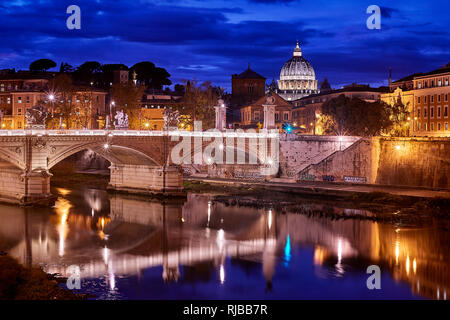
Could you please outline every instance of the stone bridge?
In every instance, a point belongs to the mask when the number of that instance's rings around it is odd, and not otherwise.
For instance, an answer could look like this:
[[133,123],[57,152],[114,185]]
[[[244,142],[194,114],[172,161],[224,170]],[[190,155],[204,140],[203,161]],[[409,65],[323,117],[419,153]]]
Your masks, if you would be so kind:
[[85,150],[90,150],[110,161],[110,188],[134,193],[158,193],[176,195],[182,194],[182,167],[229,165],[239,164],[260,170],[262,175],[272,175],[278,171],[278,134],[265,131],[258,133],[208,131],[204,132],[174,131],[141,131],[119,130],[115,131],[95,130],[7,130],[0,130],[0,201],[23,204],[49,203],[53,197],[50,192],[51,168],[61,161],[78,152]]

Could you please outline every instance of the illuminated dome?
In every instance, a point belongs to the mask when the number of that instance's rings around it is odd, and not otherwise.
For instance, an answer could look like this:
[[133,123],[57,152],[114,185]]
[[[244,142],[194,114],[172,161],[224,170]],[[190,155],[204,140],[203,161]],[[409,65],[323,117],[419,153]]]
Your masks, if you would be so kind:
[[295,100],[311,94],[320,93],[317,89],[317,82],[314,70],[311,64],[302,56],[302,52],[297,41],[296,49],[295,47],[292,58],[287,61],[283,66],[280,73],[280,78],[278,81],[278,88],[277,93],[287,100]]

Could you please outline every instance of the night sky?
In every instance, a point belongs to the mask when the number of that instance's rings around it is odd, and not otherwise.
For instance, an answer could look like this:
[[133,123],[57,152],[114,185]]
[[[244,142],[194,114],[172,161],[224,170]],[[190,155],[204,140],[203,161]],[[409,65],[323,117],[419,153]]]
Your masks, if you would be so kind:
[[[231,88],[231,74],[245,71],[249,62],[252,69],[271,80],[278,77],[283,63],[291,57],[297,38],[300,42],[304,57],[312,63],[319,81],[326,77],[335,89],[352,82],[369,83],[375,86],[387,84],[388,67],[392,67],[393,78],[397,79],[412,73],[429,71],[450,62],[450,39],[449,22],[450,0],[419,1],[403,0],[399,1],[285,0],[148,0],[119,0],[115,1],[93,0],[7,0],[0,3],[0,68],[28,69],[29,63],[37,58],[51,58],[59,64],[63,61],[75,66],[87,61],[98,61],[102,63],[123,63],[130,66],[139,61],[151,61],[169,71],[173,84],[185,79],[210,80],[216,85]],[[381,30],[369,30],[366,26],[366,9],[371,3],[382,7]],[[81,9],[81,30],[68,30],[66,26],[66,7],[76,3]]]

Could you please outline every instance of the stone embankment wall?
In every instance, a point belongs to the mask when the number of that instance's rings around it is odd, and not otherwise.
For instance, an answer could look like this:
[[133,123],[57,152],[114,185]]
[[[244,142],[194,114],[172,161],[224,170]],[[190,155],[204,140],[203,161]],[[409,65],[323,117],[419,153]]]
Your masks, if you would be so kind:
[[376,137],[359,141],[347,149],[333,153],[321,161],[308,166],[298,174],[298,180],[312,180],[361,183],[428,187],[433,188],[450,188],[450,138],[398,138]]

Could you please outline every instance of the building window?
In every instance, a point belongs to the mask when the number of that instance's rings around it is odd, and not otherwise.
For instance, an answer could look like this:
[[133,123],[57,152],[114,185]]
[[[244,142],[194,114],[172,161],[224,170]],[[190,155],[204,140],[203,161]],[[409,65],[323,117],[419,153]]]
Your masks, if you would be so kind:
[[444,97],[444,101],[446,101],[447,103],[448,99],[448,94],[445,94]]
[[279,121],[279,114],[277,111],[275,114],[275,121]]
[[255,121],[259,121],[260,119],[260,115],[258,111],[255,111],[254,114],[254,119]]
[[423,112],[424,110],[423,115],[425,119],[427,116],[427,107],[424,107]]
[[434,125],[433,121],[430,125],[431,132],[432,131],[434,131]]
[[437,117],[440,118],[441,116],[441,108],[439,105],[437,108]]
[[20,120],[18,123],[18,129],[21,129],[22,127],[22,123]]
[[0,89],[3,93],[5,90],[5,88],[3,82],[0,86],[1,89]]
[[431,98],[431,103],[435,102],[434,101],[434,95],[432,95]]
[[18,97],[18,103],[22,103],[22,98],[20,97]]
[[7,104],[10,104],[11,102],[11,98],[9,97],[7,97]]
[[418,126],[418,131],[422,130],[421,129],[421,125],[419,121]]
[[417,103],[421,104],[420,103],[421,101],[421,97],[419,95],[417,98]]
[[290,113],[286,112],[284,114],[284,121],[288,121],[289,119],[289,114]]
[[445,79],[445,86],[448,86],[449,84],[449,80],[447,79],[449,78]]
[[437,101],[440,102],[441,100],[441,96],[439,93],[437,96]]
[[424,131],[428,131],[428,126],[426,122],[424,125]]
[[420,82],[418,82],[418,87],[419,89],[422,88],[422,83]]
[[22,114],[22,108],[18,108],[18,110],[17,114],[20,115]]
[[448,123],[446,123],[448,122],[444,123],[444,130],[447,131],[448,131]]
[[26,103],[30,103],[30,97],[28,96],[26,96]]
[[424,96],[424,103],[427,103],[427,96]]
[[442,85],[442,81],[440,80],[438,80],[438,86],[441,86]]
[[437,128],[439,132],[441,129],[441,123],[439,123],[441,122],[437,123]]
[[444,109],[444,117],[448,117],[448,106],[445,106]]
[[434,107],[430,107],[430,118],[434,118]]

